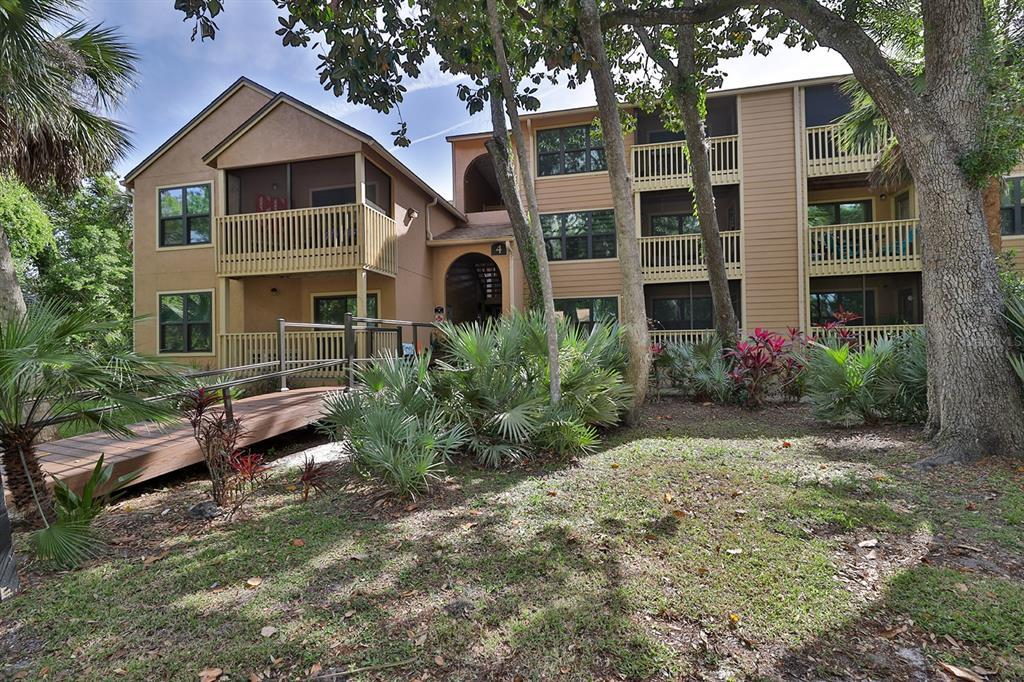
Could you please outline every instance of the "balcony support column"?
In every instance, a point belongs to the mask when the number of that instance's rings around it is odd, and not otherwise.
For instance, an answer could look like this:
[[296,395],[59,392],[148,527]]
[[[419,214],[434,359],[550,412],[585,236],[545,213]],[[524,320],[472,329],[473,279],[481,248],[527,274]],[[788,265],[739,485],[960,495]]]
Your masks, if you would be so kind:
[[[363,267],[356,271],[356,317],[365,318],[368,310],[367,301],[368,277],[368,272]],[[367,357],[367,337],[372,333],[364,331],[363,333],[357,335],[357,357],[363,358]],[[366,322],[359,322],[356,326],[366,327]],[[382,303],[378,299],[378,306]]]
[[354,157],[355,187],[355,204],[366,204],[365,188],[366,184],[365,177],[365,155],[361,152],[355,152]]
[[636,230],[636,236],[639,238],[642,234],[641,209],[641,202],[642,194],[639,192],[634,192],[633,196],[634,198],[634,214]]
[[230,316],[230,280],[226,277],[218,277],[218,290],[216,296],[215,306],[217,313],[216,317],[217,323],[214,336],[214,340],[218,353],[218,363],[221,368],[225,367],[228,360],[223,344],[218,342],[221,339],[229,332],[228,328]]

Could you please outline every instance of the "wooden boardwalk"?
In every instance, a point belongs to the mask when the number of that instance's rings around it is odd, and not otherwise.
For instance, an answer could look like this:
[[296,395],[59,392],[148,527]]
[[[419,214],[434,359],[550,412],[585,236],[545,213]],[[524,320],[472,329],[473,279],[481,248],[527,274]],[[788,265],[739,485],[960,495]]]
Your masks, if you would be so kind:
[[[80,488],[88,478],[100,454],[105,454],[105,462],[115,464],[115,476],[142,469],[142,473],[135,484],[199,462],[203,460],[190,426],[184,421],[177,425],[169,424],[158,426],[143,424],[132,427],[137,437],[127,440],[114,438],[102,433],[92,433],[42,444],[38,449],[44,471],[63,481],[74,489]],[[234,401],[234,414],[247,433],[241,445],[253,443],[306,426],[315,421],[321,412],[322,395],[337,388],[315,387],[293,389],[286,392],[275,392]]]

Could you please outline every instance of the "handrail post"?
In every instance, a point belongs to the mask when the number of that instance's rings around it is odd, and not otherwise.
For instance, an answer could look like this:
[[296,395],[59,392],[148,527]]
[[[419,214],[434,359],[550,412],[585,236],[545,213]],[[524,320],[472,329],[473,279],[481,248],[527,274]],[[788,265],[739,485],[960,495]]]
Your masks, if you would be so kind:
[[395,326],[397,340],[396,343],[396,357],[400,359],[403,357],[403,339],[402,328],[399,324]]
[[233,406],[230,388],[222,388],[221,390],[222,398],[226,420],[229,425],[234,425],[235,421],[233,410]]
[[352,313],[346,312],[344,316],[344,334],[345,356],[347,368],[347,385],[350,390],[354,385],[354,359],[355,333],[353,326]]
[[[279,370],[283,372],[287,369],[286,354],[286,322],[285,318],[278,318],[277,340],[278,360]],[[286,375],[281,375],[279,379],[279,391],[288,391]]]

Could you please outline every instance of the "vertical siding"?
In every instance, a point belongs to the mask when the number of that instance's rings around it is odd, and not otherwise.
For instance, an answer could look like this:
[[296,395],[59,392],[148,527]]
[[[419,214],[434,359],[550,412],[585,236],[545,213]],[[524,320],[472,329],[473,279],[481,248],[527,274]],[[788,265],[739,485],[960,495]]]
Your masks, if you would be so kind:
[[799,293],[801,285],[799,271],[798,220],[793,89],[784,89],[746,95],[739,97],[741,129],[743,216],[745,270],[744,293],[748,328],[764,327],[778,331],[799,324]]

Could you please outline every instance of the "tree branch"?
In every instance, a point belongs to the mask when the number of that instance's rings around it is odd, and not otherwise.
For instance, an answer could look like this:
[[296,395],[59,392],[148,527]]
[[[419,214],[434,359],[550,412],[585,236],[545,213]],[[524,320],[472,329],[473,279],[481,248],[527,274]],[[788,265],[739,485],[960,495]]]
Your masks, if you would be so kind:
[[703,23],[719,19],[744,6],[751,4],[748,0],[707,0],[695,6],[689,8],[679,7],[658,7],[644,10],[623,8],[604,13],[601,18],[602,28],[606,29],[624,25],[641,26],[650,26]]

